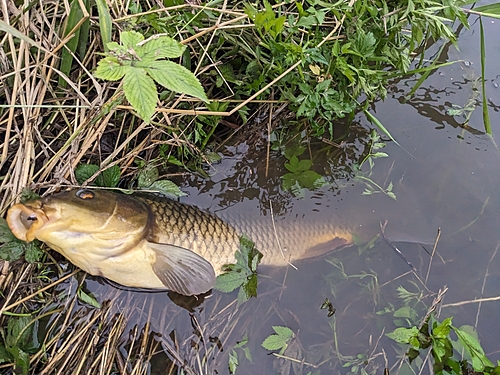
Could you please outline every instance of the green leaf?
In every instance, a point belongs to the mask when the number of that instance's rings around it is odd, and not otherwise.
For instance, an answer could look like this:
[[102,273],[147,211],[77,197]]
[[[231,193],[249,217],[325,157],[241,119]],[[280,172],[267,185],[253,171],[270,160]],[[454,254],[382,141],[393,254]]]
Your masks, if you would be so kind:
[[105,46],[106,53],[109,49],[106,47],[111,40],[112,28],[112,22],[111,17],[108,6],[105,0],[96,0],[97,10],[98,10],[100,33],[103,45]]
[[500,16],[500,3],[496,2],[498,3],[494,3],[482,6],[476,7],[474,9],[475,12],[488,13],[486,14]]
[[127,65],[123,65],[116,57],[112,56],[107,56],[99,61],[95,73],[94,71],[94,76],[97,78],[112,81],[116,81],[124,77],[127,72],[130,71],[131,67]]
[[235,290],[243,284],[247,279],[247,275],[240,270],[236,271],[228,272],[220,275],[217,277],[216,282],[215,289],[225,293],[229,293]]
[[24,248],[23,244],[24,243],[19,240],[15,239],[17,240],[5,243],[0,247],[0,258],[9,261],[14,261],[20,259],[24,252]]
[[36,193],[25,187],[25,188],[22,189],[22,191],[20,199],[21,203],[25,203],[32,200],[40,199],[40,196]]
[[149,123],[154,112],[157,99],[157,92],[155,83],[146,73],[145,69],[135,68],[131,68],[124,77],[123,84],[125,95],[127,99],[138,114],[146,123]]
[[253,274],[247,277],[247,280],[243,281],[242,286],[241,284],[240,292],[238,295],[238,304],[240,305],[245,302],[249,300],[251,298],[256,298],[257,296],[257,291],[258,281],[257,274]]
[[298,164],[297,169],[298,172],[305,171],[309,170],[310,169],[312,165],[312,161],[307,159],[303,159],[305,160],[300,160]]
[[433,329],[432,336],[436,338],[444,339],[448,337],[450,331],[452,326],[452,317],[448,317],[450,318],[447,318],[441,323]]
[[92,164],[80,164],[76,167],[75,172],[75,177],[77,181],[80,185],[82,184],[96,173],[99,169],[100,168],[96,165]]
[[[66,43],[65,48],[62,49],[59,68],[62,74],[68,77],[72,67],[73,59],[72,52],[74,55],[79,44],[80,30],[82,25],[73,31],[72,37]],[[78,0],[73,0],[71,3],[69,16],[67,17],[65,30],[63,35],[65,39],[69,34],[77,25],[80,22],[84,15],[82,9]],[[59,78],[59,85],[65,88],[67,83],[61,75]],[[83,44],[87,44],[87,41],[83,41]]]
[[417,327],[413,327],[409,328],[399,327],[400,328],[396,328],[393,332],[386,333],[388,334],[385,335],[399,343],[409,344],[411,339],[415,337],[418,337],[419,331]]
[[289,339],[294,337],[294,333],[293,332],[290,328],[281,326],[274,326],[272,327],[276,334],[277,334],[287,339]]
[[149,40],[137,49],[137,53],[139,57],[144,60],[152,61],[164,58],[175,58],[179,57],[185,52],[186,46],[167,36],[160,36]]
[[137,48],[137,44],[143,41],[144,40],[144,36],[138,32],[134,31],[125,31],[120,34],[120,41],[123,46],[127,49],[131,49],[136,50]]
[[161,85],[174,92],[187,94],[200,99],[208,103],[208,99],[199,81],[192,72],[180,65],[170,61],[155,61],[147,66],[137,65],[143,67],[154,80]]
[[83,302],[89,305],[98,309],[102,308],[101,307],[101,305],[92,294],[88,294],[85,292],[80,288],[77,292],[77,297]]
[[294,337],[293,331],[287,327],[277,326],[272,327],[276,333],[269,336],[265,339],[261,345],[267,350],[282,350],[286,349],[289,340]]
[[33,263],[40,261],[44,253],[40,248],[39,245],[38,241],[32,241],[32,242],[24,244],[24,249],[26,262]]
[[287,345],[287,340],[283,338],[278,335],[273,334],[269,336],[260,344],[267,350],[273,351],[274,350],[280,350]]
[[148,188],[148,190],[154,190],[159,192],[169,197],[178,198],[184,196],[188,195],[187,194],[180,190],[180,189],[176,184],[169,180],[157,180],[152,183]]
[[30,360],[30,355],[18,347],[16,346],[15,346],[9,349],[10,352],[14,358],[15,366],[15,370],[16,375],[28,375]]
[[4,218],[0,217],[0,243],[8,243],[14,241],[19,241],[13,234],[8,226],[7,222]]
[[146,188],[150,186],[158,179],[159,175],[159,173],[158,168],[152,165],[148,165],[140,171],[137,178],[138,186],[140,188]]
[[113,166],[106,169],[99,174],[95,181],[96,185],[102,187],[116,187],[120,181],[121,175],[120,167],[117,165],[113,165]]
[[256,269],[258,264],[262,258],[262,254],[257,250],[256,250],[252,241],[245,236],[240,237],[240,249],[236,252],[235,252],[236,264],[227,265],[222,269],[226,272],[217,277],[215,289],[227,293],[231,292],[240,287],[238,295],[238,303],[240,304],[248,300],[249,298],[257,296],[257,278]]
[[0,363],[9,362],[11,362],[13,359],[12,355],[7,351],[4,345],[0,344]]
[[236,371],[239,364],[238,359],[238,355],[236,351],[234,350],[232,350],[229,355],[228,365],[230,374],[235,374]]
[[294,155],[289,159],[289,163],[285,163],[285,168],[289,171],[293,173],[296,173],[298,170],[299,163],[298,159],[296,155]]
[[471,357],[472,361],[472,365],[475,371],[479,372],[483,372],[486,366],[491,367],[495,367],[493,363],[486,357],[485,353],[478,340],[470,334],[464,330],[454,327],[452,327],[458,338],[461,343],[467,351]]

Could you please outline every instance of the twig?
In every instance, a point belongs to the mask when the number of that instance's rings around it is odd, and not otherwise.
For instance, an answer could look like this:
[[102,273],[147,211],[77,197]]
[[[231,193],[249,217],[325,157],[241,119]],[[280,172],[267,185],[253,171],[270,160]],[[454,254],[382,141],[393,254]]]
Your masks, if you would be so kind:
[[437,236],[434,244],[432,253],[431,254],[431,259],[430,257],[427,273],[425,279],[425,283],[427,284],[428,279],[430,272],[433,259],[436,251],[437,245],[441,235],[441,228],[438,228]]

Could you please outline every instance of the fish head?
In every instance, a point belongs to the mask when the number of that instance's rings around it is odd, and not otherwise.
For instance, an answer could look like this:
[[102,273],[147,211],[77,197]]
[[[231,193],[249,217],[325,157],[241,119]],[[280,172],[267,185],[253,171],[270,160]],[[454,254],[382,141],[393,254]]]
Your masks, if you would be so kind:
[[108,251],[124,251],[124,245],[129,247],[139,242],[147,235],[149,214],[148,209],[143,203],[129,196],[101,190],[80,189],[61,192],[41,199],[20,204],[16,204],[9,209],[7,216],[7,222],[14,235],[23,241],[41,240],[55,250],[67,255],[75,249],[91,248],[95,251],[107,251],[107,255],[114,255]]

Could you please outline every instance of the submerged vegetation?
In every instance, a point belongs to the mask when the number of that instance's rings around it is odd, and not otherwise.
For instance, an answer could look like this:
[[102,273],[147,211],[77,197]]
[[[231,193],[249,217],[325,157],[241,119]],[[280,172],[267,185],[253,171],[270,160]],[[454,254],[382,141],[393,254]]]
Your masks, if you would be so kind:
[[[467,9],[456,0],[336,1],[307,0],[302,2],[233,2],[157,1],[73,0],[47,2],[4,2],[0,24],[0,118],[0,211],[3,215],[12,202],[26,194],[26,186],[38,193],[50,193],[63,186],[91,185],[124,190],[145,189],[180,198],[184,193],[164,174],[188,170],[207,175],[207,166],[220,160],[219,147],[244,132],[248,140],[256,134],[267,134],[267,162],[274,152],[283,172],[274,185],[296,196],[349,176],[366,185],[365,194],[382,193],[395,200],[392,182],[378,185],[372,174],[375,160],[387,156],[382,150],[385,140],[396,141],[369,111],[370,103],[386,96],[390,80],[416,73],[424,78],[442,62],[425,60],[426,47],[443,39],[455,44],[454,24],[468,27]],[[261,257],[245,239],[237,262],[217,282],[218,291],[212,295],[206,310],[199,308],[206,296],[196,300],[170,294],[173,303],[166,306],[153,295],[132,296],[127,290],[109,288],[75,270],[64,259],[42,252],[38,243],[27,244],[14,238],[0,218],[0,295],[0,373],[149,374],[156,363],[170,373],[214,373],[211,364],[222,361],[232,375],[243,361],[253,362],[259,349],[272,351],[281,374],[320,374],[322,367],[342,365],[352,373],[377,373],[370,355],[343,356],[339,350],[334,304],[326,303],[331,330],[325,345],[305,353],[298,328],[287,326],[299,320],[290,310],[288,319],[280,313],[278,323],[265,316],[251,326],[252,310],[275,312],[276,308],[257,296],[256,266]],[[422,294],[400,293],[403,307],[386,306],[378,315],[393,315],[396,328],[388,336],[405,346],[411,361],[418,363],[421,352],[431,347],[434,370],[457,374],[475,372],[498,373],[498,366],[489,361],[469,328],[454,328],[449,317],[440,322],[429,313],[418,323],[423,298]],[[379,285],[376,272],[347,275],[343,263],[329,259],[337,274],[325,277],[333,295],[336,286],[329,280],[356,280],[378,304]],[[354,114],[362,109],[376,128],[347,151],[344,147]],[[317,136],[332,161],[332,171],[316,171],[308,139]],[[449,114],[469,116],[478,101],[476,96],[462,108],[456,108]],[[282,286],[273,285],[264,292],[281,298]],[[475,14],[498,14],[496,6],[485,6]],[[336,169],[335,160],[349,158],[347,170]],[[453,357],[463,348],[470,356],[464,360]],[[483,114],[486,132],[490,128],[484,99]],[[247,333],[265,331],[268,336],[256,339]],[[486,97],[483,65],[482,98]],[[189,319],[190,329],[179,330]],[[452,331],[459,341],[449,339]]]

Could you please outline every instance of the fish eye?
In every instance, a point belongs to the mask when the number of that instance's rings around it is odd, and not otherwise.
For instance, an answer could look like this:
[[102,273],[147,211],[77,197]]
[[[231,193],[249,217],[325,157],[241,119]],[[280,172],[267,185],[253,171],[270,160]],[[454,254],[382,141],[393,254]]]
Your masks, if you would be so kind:
[[32,214],[28,216],[26,220],[29,221],[36,221],[37,219],[36,215],[34,214]]
[[94,192],[90,190],[86,189],[81,189],[76,192],[76,196],[80,198],[85,200],[89,199],[93,199],[95,196]]

